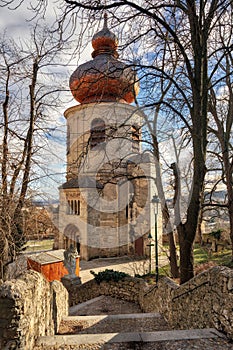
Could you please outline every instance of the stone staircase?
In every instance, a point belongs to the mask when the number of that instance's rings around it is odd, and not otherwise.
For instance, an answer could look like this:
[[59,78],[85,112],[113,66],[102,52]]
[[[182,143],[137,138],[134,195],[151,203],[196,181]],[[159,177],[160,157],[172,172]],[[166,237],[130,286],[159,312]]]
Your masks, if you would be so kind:
[[[132,314],[103,315],[73,316],[64,317],[60,325],[59,334],[51,337],[40,337],[37,342],[36,346],[34,350],[70,350],[87,349],[95,350],[99,349],[106,350],[122,350],[126,349],[143,350],[152,350],[175,349],[174,344],[180,341],[185,341],[205,339],[219,339],[223,336],[213,328],[203,329],[181,330],[171,330],[162,316],[157,313],[134,313]],[[87,302],[79,305],[70,310],[73,314],[84,307],[87,307],[87,303],[91,306],[91,301]]]

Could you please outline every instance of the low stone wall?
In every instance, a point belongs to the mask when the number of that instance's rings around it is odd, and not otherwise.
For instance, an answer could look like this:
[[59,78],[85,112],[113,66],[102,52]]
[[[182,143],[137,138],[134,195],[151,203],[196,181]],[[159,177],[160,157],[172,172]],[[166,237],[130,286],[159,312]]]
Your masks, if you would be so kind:
[[56,332],[62,317],[68,314],[68,293],[61,283],[57,281],[50,283],[46,281],[40,273],[31,270],[24,273],[21,277],[16,280],[11,280],[4,283],[0,286],[0,348],[5,350],[12,349],[30,350],[34,348],[35,339],[39,336],[50,335],[54,335]]
[[70,293],[70,305],[74,305],[101,295],[107,295],[120,298],[129,301],[138,302],[144,312],[160,312],[164,316],[172,328],[180,329],[214,327],[219,330],[227,334],[229,338],[233,338],[233,270],[226,267],[214,267],[196,276],[188,282],[180,286],[175,283],[168,278],[161,278],[157,286],[148,286],[143,280],[136,278],[128,277],[118,282],[101,282],[99,286],[94,280],[89,281]]
[[[98,284],[92,280],[70,291],[70,305],[77,304],[101,295],[107,295],[138,303],[144,312],[159,312],[164,315],[168,322],[173,328],[180,329],[213,327],[227,334],[229,338],[233,339],[233,270],[223,267],[214,267],[197,276],[180,287],[168,278],[161,278],[157,286],[149,286],[142,279],[127,277],[118,282],[102,282]],[[53,335],[57,332],[61,318],[68,314],[68,293],[61,283],[57,281],[50,283],[46,281],[40,273],[33,271],[28,271],[18,279],[5,282],[0,287],[0,349],[4,350],[13,349],[30,350],[34,348],[35,341],[38,336]]]
[[89,281],[84,284],[74,288],[74,289],[69,291],[70,300],[69,302],[70,306],[72,306],[99,296],[102,295],[117,297],[125,300],[138,303],[139,301],[139,296],[142,290],[146,287],[146,283],[140,278],[127,277],[117,282],[104,282],[104,281],[99,284],[96,283],[94,279]]
[[179,286],[166,278],[162,279],[159,283],[158,288],[153,288],[146,294],[140,296],[140,304],[144,311],[148,312],[153,311],[161,312],[173,328],[179,329],[198,328],[213,327],[225,333],[233,340],[233,315],[232,311],[233,307],[233,270],[225,267],[214,267],[202,273],[183,285]]

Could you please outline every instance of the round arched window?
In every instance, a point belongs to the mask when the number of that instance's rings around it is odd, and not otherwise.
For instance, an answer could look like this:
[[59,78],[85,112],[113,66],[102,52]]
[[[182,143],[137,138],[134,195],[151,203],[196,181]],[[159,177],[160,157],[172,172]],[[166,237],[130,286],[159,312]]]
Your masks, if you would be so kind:
[[105,142],[106,136],[105,128],[106,130],[105,121],[99,118],[97,118],[93,120],[91,124],[90,139],[90,145],[91,149],[100,144],[104,142]]

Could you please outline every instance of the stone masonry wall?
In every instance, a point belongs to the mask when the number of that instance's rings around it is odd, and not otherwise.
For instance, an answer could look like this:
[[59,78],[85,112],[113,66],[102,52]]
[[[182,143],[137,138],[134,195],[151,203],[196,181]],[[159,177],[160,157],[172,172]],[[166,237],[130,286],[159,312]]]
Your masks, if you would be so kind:
[[25,273],[16,280],[11,280],[4,283],[0,286],[0,349],[6,350],[11,349],[15,349],[30,350],[34,348],[35,339],[39,336],[52,335],[56,333],[58,327],[62,317],[68,314],[68,293],[61,283],[56,280],[49,284],[40,273],[30,270]]
[[164,316],[172,328],[180,329],[214,327],[217,329],[226,333],[229,338],[233,339],[233,270],[226,267],[214,267],[196,276],[188,282],[180,286],[169,279],[165,277],[160,279],[158,286],[149,286],[142,280],[135,278],[128,277],[121,281],[117,282],[103,282],[99,285],[93,280],[86,283],[70,293],[70,306],[101,295],[107,295],[124,299],[124,300],[138,302],[144,312],[160,312]]
[[[157,286],[149,286],[141,279],[128,277],[118,282],[102,282],[98,284],[92,280],[70,291],[70,305],[74,305],[101,295],[107,295],[138,303],[144,312],[161,312],[173,328],[178,329],[213,327],[227,334],[229,338],[233,339],[233,270],[223,267],[214,267],[197,276],[180,287],[168,278],[161,278]],[[13,349],[30,350],[34,348],[35,339],[39,336],[54,335],[58,328],[61,318],[68,314],[68,293],[61,283],[57,281],[50,283],[45,280],[42,275],[34,271],[28,271],[19,278],[20,279],[8,281],[0,286],[0,349],[5,350]]]
[[226,267],[214,267],[196,276],[196,277],[184,284],[179,286],[165,278],[161,280],[157,289],[152,289],[148,294],[140,295],[140,304],[144,311],[157,311],[163,314],[173,328],[180,329],[214,327],[223,332],[233,339],[233,270]]
[[139,303],[139,296],[141,292],[146,286],[145,282],[139,278],[126,277],[122,280],[118,282],[104,282],[104,281],[99,284],[96,283],[94,279],[89,281],[84,284],[74,288],[74,289],[69,291],[69,295],[70,299],[69,303],[71,307],[72,306],[99,296],[102,295],[113,296],[129,301]]

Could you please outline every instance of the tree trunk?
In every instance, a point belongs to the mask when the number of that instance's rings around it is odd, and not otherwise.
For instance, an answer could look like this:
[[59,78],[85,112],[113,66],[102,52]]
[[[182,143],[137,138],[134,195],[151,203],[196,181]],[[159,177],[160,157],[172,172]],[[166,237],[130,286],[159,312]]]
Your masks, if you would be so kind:
[[[205,161],[205,147],[200,142],[198,136],[197,138],[198,133],[197,132],[193,138],[194,147],[193,145],[194,153],[194,163],[193,186],[192,191],[187,212],[187,218],[184,224],[180,221],[177,226],[178,233],[180,246],[180,284],[184,283],[194,276],[193,253],[193,244],[195,239],[199,216],[201,203],[201,195],[203,191],[203,187],[206,170]],[[204,143],[204,138],[202,138],[202,139]]]
[[201,207],[199,216],[198,220],[197,233],[196,237],[197,235],[197,239],[196,241],[201,245],[205,244],[203,243],[202,232],[202,228],[203,214],[203,210]]
[[182,284],[188,281],[192,278],[194,277],[194,269],[193,248],[193,243],[188,239],[187,238],[188,234],[187,234],[185,226],[181,223],[177,228],[179,238],[180,250],[180,283]]
[[169,246],[170,262],[171,275],[173,278],[177,278],[180,276],[179,269],[177,262],[177,255],[176,248],[173,231],[172,231],[168,233],[169,242]]
[[232,201],[229,207],[229,211],[230,225],[230,236],[231,240],[232,254],[232,259],[231,259],[233,263],[233,201]]
[[24,205],[25,199],[27,192],[28,186],[30,179],[31,162],[32,158],[33,144],[33,140],[35,124],[35,115],[36,117],[35,108],[35,88],[37,80],[38,66],[37,60],[33,64],[33,72],[31,81],[31,85],[29,86],[30,92],[30,121],[24,148],[26,155],[24,172],[23,176],[21,189],[19,199],[15,211],[14,215],[15,229],[15,240],[19,243],[19,247],[24,243],[22,240],[23,231],[22,230],[22,209]]
[[158,143],[157,137],[153,134],[152,135],[154,150],[154,155],[157,162],[156,167],[156,184],[159,198],[160,198],[162,209],[162,215],[164,223],[164,225],[167,229],[169,241],[169,254],[170,266],[171,274],[173,278],[178,278],[179,276],[179,270],[177,260],[177,253],[172,226],[170,221],[170,217],[167,205],[163,188],[161,173],[160,162]]
[[230,235],[232,250],[232,262],[233,260],[233,196],[232,177],[232,164],[229,164],[229,158],[227,157],[229,154],[229,152],[227,152],[227,156],[226,154],[225,156],[223,151],[223,159],[225,159],[224,164],[225,168],[226,180],[227,191],[228,201],[228,208],[230,227]]
[[179,276],[179,269],[177,259],[177,252],[174,235],[170,220],[168,209],[167,205],[164,197],[164,204],[162,210],[162,214],[164,222],[164,227],[165,225],[167,233],[168,237],[169,247],[169,257],[171,276],[174,278],[178,278]]

